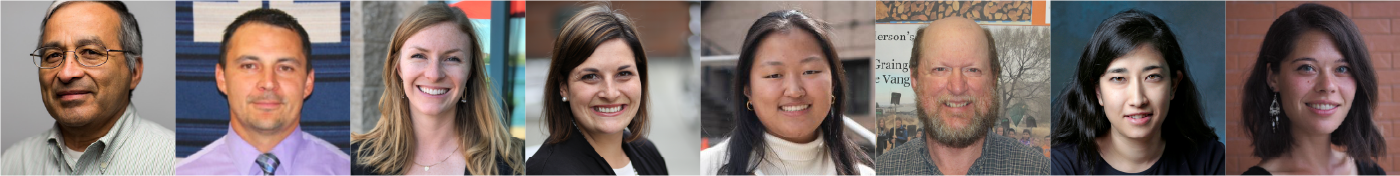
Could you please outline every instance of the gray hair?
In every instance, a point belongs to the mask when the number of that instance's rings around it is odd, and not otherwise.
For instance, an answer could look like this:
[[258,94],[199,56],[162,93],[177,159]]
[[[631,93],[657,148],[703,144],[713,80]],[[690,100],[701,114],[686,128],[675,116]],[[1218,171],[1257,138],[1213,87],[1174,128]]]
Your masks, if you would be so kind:
[[[136,58],[140,57],[142,52],[142,39],[138,24],[134,16],[128,10],[124,3],[117,1],[91,1],[104,4],[118,13],[121,20],[118,39],[122,48],[129,70],[135,73],[136,65]],[[56,10],[74,1],[64,0],[57,0],[48,9],[40,27],[41,37],[46,29],[45,27],[51,16]],[[40,45],[42,45],[42,39],[40,39]]]

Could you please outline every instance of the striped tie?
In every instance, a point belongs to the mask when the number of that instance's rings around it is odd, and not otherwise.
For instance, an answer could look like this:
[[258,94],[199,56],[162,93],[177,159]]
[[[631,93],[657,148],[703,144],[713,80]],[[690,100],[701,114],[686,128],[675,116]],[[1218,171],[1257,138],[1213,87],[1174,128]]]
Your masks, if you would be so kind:
[[270,153],[265,153],[256,158],[256,162],[261,168],[263,172],[263,175],[275,175],[275,172],[280,163],[279,159],[274,155]]

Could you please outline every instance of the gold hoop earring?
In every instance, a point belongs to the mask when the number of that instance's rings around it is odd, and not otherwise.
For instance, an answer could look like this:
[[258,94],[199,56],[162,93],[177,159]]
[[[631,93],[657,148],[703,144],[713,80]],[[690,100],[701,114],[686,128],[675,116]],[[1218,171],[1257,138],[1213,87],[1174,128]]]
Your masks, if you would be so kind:
[[751,111],[753,111],[752,104],[751,106],[751,101],[747,101],[749,102],[746,102],[746,108]]
[[836,100],[836,99],[833,94],[831,97],[831,104],[835,104]]

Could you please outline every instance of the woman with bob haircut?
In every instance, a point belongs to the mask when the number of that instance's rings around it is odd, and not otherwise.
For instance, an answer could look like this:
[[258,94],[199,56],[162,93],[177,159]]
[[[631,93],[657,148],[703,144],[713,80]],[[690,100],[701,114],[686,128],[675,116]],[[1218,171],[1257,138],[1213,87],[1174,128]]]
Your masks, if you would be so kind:
[[352,175],[518,175],[524,170],[522,162],[523,141],[511,137],[505,126],[504,116],[490,90],[490,83],[484,72],[484,55],[473,25],[462,11],[442,3],[431,3],[415,10],[401,22],[392,37],[383,69],[385,88],[379,102],[381,118],[367,134],[352,134]]
[[1269,175],[1273,174],[1292,175],[1386,175],[1373,159],[1386,153],[1385,140],[1371,119],[1378,100],[1378,83],[1365,43],[1356,26],[1347,16],[1333,8],[1308,2],[1284,13],[1268,28],[1258,55],[1242,91],[1242,125],[1250,138],[1254,156],[1261,158],[1259,164],[1246,170],[1243,175]]
[[664,159],[653,143],[645,138],[649,125],[647,81],[647,59],[634,24],[630,19],[603,3],[590,5],[570,18],[562,27],[554,45],[544,93],[544,116],[548,126],[549,136],[536,153],[527,160],[526,175],[668,175]]
[[731,104],[737,111],[735,117],[736,126],[728,139],[701,152],[701,173],[705,175],[875,175],[871,160],[845,133],[843,117],[846,93],[846,82],[840,59],[830,37],[830,28],[826,23],[795,10],[780,10],[771,12],[755,21],[746,35],[736,69],[737,73],[732,86]]
[[1079,59],[1077,71],[1052,108],[1058,122],[1053,134],[1052,175],[1124,175],[1135,174],[1158,175],[1216,175],[1224,173],[1224,146],[1205,120],[1200,103],[1198,90],[1192,79],[1179,43],[1167,23],[1149,12],[1133,9],[1118,13],[1102,22],[1093,34]]

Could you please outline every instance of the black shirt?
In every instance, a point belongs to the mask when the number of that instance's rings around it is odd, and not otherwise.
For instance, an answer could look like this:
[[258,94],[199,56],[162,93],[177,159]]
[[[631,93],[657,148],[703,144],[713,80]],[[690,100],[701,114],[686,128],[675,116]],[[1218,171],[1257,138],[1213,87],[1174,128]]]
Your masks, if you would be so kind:
[[[1356,160],[1356,163],[1358,175],[1387,175],[1385,171],[1374,162],[1367,162]],[[1253,166],[1246,171],[1241,175],[1272,175],[1270,172],[1258,166]]]
[[[526,161],[526,175],[616,175],[606,160],[599,155],[578,130],[574,129],[571,135],[564,141],[558,143],[542,145],[536,153]],[[656,148],[654,144],[645,138],[640,138],[622,145],[624,153],[629,157],[632,166],[639,175],[669,175],[664,159]],[[628,131],[623,134],[627,136]]]
[[1110,165],[1100,156],[1097,161],[1092,172],[1087,170],[1078,159],[1077,145],[1071,144],[1062,144],[1052,147],[1052,175],[1059,175],[1224,175],[1224,145],[1218,141],[1213,140],[1199,144],[1193,148],[1168,144],[1161,157],[1148,169],[1138,173],[1128,173],[1117,170]]
[[[374,172],[373,168],[359,163],[358,153],[360,148],[361,142],[353,142],[351,148],[357,152],[350,155],[352,164],[351,171],[351,175],[388,175],[390,174]],[[497,156],[496,161],[497,175],[519,175],[519,173],[515,173],[514,171],[506,161],[503,156]],[[512,137],[511,142],[516,144],[518,152],[522,154],[524,153],[523,142],[521,139]],[[463,175],[472,175],[469,167],[467,168]],[[372,156],[373,151],[366,151]]]

